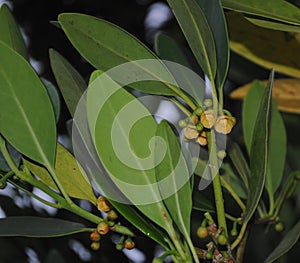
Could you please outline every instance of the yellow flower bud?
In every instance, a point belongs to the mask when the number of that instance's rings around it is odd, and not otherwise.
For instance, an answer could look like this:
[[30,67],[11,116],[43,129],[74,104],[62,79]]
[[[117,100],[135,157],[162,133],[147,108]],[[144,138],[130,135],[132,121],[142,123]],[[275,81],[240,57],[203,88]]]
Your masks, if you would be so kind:
[[216,115],[213,110],[207,110],[203,112],[200,117],[200,121],[205,128],[209,128],[209,129],[213,127],[216,121]]

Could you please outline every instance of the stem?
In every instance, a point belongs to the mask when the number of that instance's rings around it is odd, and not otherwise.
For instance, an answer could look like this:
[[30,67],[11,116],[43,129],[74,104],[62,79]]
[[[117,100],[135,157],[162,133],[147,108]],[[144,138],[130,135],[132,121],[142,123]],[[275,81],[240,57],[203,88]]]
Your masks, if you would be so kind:
[[213,179],[213,185],[215,200],[216,209],[217,211],[218,227],[223,229],[225,236],[228,237],[227,227],[226,222],[224,204],[223,194],[222,192],[221,181],[218,166],[217,148],[216,144],[215,135],[213,130],[211,130],[211,131],[207,133],[208,145],[210,154],[210,158],[209,162],[210,162],[211,175]]
[[247,231],[244,236],[237,251],[236,262],[237,263],[241,263],[243,262],[243,258],[245,250],[248,237],[249,232]]
[[247,228],[247,223],[243,223],[242,227],[238,236],[234,242],[233,242],[231,246],[231,250],[234,250],[236,248],[243,238],[246,230]]
[[240,198],[236,193],[232,187],[227,183],[225,179],[221,177],[221,183],[227,190],[243,211],[245,211],[246,207],[242,200]]
[[177,100],[174,98],[169,99],[182,111],[185,115],[189,117],[190,116],[193,114]]

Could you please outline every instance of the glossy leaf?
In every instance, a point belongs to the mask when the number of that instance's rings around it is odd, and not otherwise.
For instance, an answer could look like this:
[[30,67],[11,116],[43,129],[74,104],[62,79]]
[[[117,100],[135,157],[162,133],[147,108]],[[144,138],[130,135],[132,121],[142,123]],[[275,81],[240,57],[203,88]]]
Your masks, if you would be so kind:
[[[144,59],[159,59],[156,55],[141,42],[129,33],[115,25],[101,19],[81,14],[61,14],[58,18],[60,24],[68,37],[74,46],[88,62],[98,69],[104,71],[124,63]],[[176,96],[174,92],[164,84],[160,82],[143,82],[130,85],[136,89],[146,93],[163,95]],[[166,74],[170,75],[167,69],[162,65],[162,69]],[[151,72],[144,71],[151,76]],[[143,67],[138,69],[143,71]],[[124,77],[124,81],[126,81],[126,77]]]
[[6,4],[3,4],[0,9],[0,41],[4,42],[7,45],[26,59],[28,59],[28,56],[25,43],[17,24],[8,7]]
[[47,90],[49,96],[51,100],[55,116],[56,122],[58,122],[60,114],[61,107],[59,94],[55,86],[49,81],[47,79],[41,78],[42,81]]
[[[155,49],[160,58],[166,60],[175,62],[188,68],[193,69],[186,57],[180,46],[176,42],[175,40],[163,33],[159,33],[156,37],[155,44]],[[205,82],[200,77],[197,81],[189,75],[185,70],[181,71],[182,70],[177,70],[173,73],[174,77],[179,85],[179,87],[181,83],[184,84],[184,90],[187,92],[201,105],[204,98],[205,92]],[[172,72],[172,67],[168,69]],[[194,84],[197,83],[197,85]]]
[[281,241],[278,245],[272,252],[264,262],[267,263],[271,263],[275,261],[280,257],[286,253],[299,241],[300,233],[300,221],[298,221],[296,225],[287,233],[286,233]]
[[[192,208],[192,193],[189,179],[189,172],[179,144],[176,136],[167,122],[164,119],[158,126],[156,135],[163,139],[167,148],[164,158],[155,168],[156,177],[158,182],[163,182],[164,179],[172,177],[167,184],[159,183],[159,187],[162,197],[171,190],[173,194],[164,199],[164,202],[171,216],[178,227],[185,237],[188,238],[190,234],[190,220]],[[160,145],[156,150],[161,150]]]
[[213,35],[208,22],[203,11],[196,1],[192,0],[167,0],[167,1],[172,9],[177,20],[197,61],[201,67],[205,74],[211,78],[215,78],[217,68],[216,55],[216,50]]
[[[287,143],[285,127],[281,116],[277,109],[275,103],[273,103],[272,108],[271,121],[270,126],[269,147],[268,164],[266,180],[266,188],[271,196],[273,195],[279,186],[283,175],[286,153],[286,145]],[[262,100],[263,95],[264,91],[264,85],[259,82],[254,82],[244,101],[243,114],[243,125],[244,137],[245,143],[249,153],[251,152],[251,145],[254,135],[255,137],[254,128],[254,124],[259,112],[259,105]]]
[[[158,187],[156,181],[154,169],[151,167],[154,163],[153,155],[149,148],[148,143],[155,135],[157,125],[148,110],[133,96],[113,81],[107,75],[103,75],[101,86],[95,80],[88,90],[87,97],[87,110],[89,125],[98,155],[106,170],[109,174],[112,180],[126,197],[146,216],[165,229],[168,229],[167,225],[171,223],[169,216],[161,199]],[[93,102],[95,98],[106,98],[107,93],[111,95],[104,101]],[[95,112],[98,113],[95,117]],[[99,112],[99,106],[101,107]]]
[[283,0],[270,0],[266,1],[256,0],[222,0],[222,4],[224,8],[231,9],[242,13],[254,15],[259,16],[291,24],[300,25],[300,9],[293,5],[287,1]]
[[74,67],[62,56],[58,52],[53,49],[50,49],[49,52],[51,66],[58,85],[65,101],[68,108],[72,116],[74,115],[77,105],[84,91],[86,90],[87,86],[84,80]]
[[48,166],[53,166],[55,158],[56,136],[55,118],[50,99],[44,86],[34,71],[25,59],[4,44],[0,43],[0,59],[1,63],[0,68],[0,132],[18,151],[39,163]]
[[[300,114],[300,81],[297,79],[276,79],[274,82],[272,95],[274,100],[275,100],[278,108],[281,111]],[[242,99],[245,97],[253,83],[250,83],[245,85],[234,90],[229,96],[233,99]],[[261,82],[265,85],[267,84],[267,79]]]
[[[69,196],[77,198],[91,201],[92,203],[96,203],[96,199],[89,181],[82,169],[78,164],[76,160],[71,153],[69,153],[62,145],[58,144],[57,145],[56,159],[55,166],[55,172],[63,187]],[[40,178],[42,182],[51,187],[57,190],[56,185],[48,171],[44,168],[24,159],[25,164],[33,174]]]
[[274,77],[274,71],[271,71],[269,83],[267,87],[264,92],[259,108],[259,113],[255,121],[255,125],[253,133],[253,137],[251,141],[250,160],[250,169],[251,173],[249,183],[249,188],[247,201],[244,222],[248,222],[250,220],[256,209],[262,194],[265,182],[267,171],[267,163],[269,151],[268,140],[269,142],[269,130],[271,114],[272,96],[272,88]]
[[222,88],[226,78],[229,64],[229,42],[227,30],[227,26],[222,6],[220,0],[197,0],[198,4],[202,9],[205,15],[213,36],[216,50],[217,68],[216,77],[215,79],[218,90]]
[[230,43],[230,48],[241,56],[263,67],[268,69],[272,68],[278,72],[298,78],[300,77],[300,53],[296,51],[300,50],[300,45],[296,34],[288,34],[285,32],[271,30],[257,27],[245,19],[242,15],[231,12],[226,15],[229,29]]
[[40,237],[54,237],[65,236],[73,234],[87,231],[87,228],[82,224],[55,218],[47,218],[27,216],[19,216],[15,217],[0,218],[0,236],[6,236],[14,237],[16,236],[42,238]]

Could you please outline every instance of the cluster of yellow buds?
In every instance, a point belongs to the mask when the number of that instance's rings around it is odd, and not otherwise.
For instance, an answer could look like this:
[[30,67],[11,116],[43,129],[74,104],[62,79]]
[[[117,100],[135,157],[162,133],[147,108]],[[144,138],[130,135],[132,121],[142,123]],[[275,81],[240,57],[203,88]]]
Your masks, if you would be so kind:
[[198,107],[189,118],[179,121],[179,126],[185,129],[185,139],[191,140],[195,139],[197,143],[198,143],[202,146],[206,146],[208,142],[207,143],[207,138],[206,133],[208,130],[213,129],[217,132],[223,134],[229,134],[236,122],[236,120],[229,112],[224,110],[222,115],[217,115],[215,111],[209,108],[204,110],[200,107]]

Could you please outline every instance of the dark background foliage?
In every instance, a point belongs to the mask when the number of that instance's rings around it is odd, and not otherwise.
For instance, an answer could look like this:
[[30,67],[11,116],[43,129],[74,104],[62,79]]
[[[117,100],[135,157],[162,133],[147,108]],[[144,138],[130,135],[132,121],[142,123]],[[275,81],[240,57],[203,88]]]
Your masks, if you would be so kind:
[[[86,80],[93,69],[78,53],[72,46],[62,31],[50,21],[56,21],[58,14],[65,12],[80,12],[105,19],[123,28],[151,47],[153,46],[154,34],[160,30],[165,31],[183,45],[187,45],[174,19],[166,9],[166,5],[164,1],[142,0],[12,0],[7,2],[12,9],[14,15],[24,34],[31,59],[36,69],[40,75],[55,83],[50,67],[48,52],[49,48],[54,48],[73,64]],[[94,252],[89,249],[90,242],[87,234],[78,234],[70,237],[46,239],[14,238],[0,238],[0,263],[19,262],[44,262],[48,263],[75,262],[143,262],[136,259],[128,259],[124,253],[116,250],[111,236],[104,237],[100,251]],[[226,87],[228,92],[237,86],[251,81],[256,78],[266,79],[269,72],[232,53],[229,80]],[[281,235],[271,230],[267,238],[265,234],[266,229],[261,227],[255,227],[252,231],[246,255],[246,262],[262,262],[268,253],[281,239]],[[0,207],[7,216],[24,215],[49,216],[47,211],[35,208],[29,199],[16,190],[11,190],[10,194],[13,198],[0,194]],[[158,250],[154,242],[138,234],[135,240],[138,248],[144,253],[147,262],[151,262],[154,251]],[[66,133],[65,123],[70,117],[64,104],[59,122],[59,133]],[[89,224],[76,216],[64,211],[59,211],[55,216]],[[151,10],[165,9],[165,16],[151,18]],[[233,101],[225,100],[236,113],[240,112],[240,104]],[[295,259],[299,256],[295,247],[289,254],[289,259]],[[287,216],[292,210],[295,204],[291,202],[286,209]],[[195,222],[194,230],[200,222]],[[153,23],[149,24],[149,18]],[[158,22],[162,19],[162,23]]]

